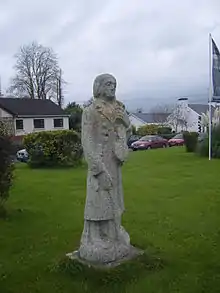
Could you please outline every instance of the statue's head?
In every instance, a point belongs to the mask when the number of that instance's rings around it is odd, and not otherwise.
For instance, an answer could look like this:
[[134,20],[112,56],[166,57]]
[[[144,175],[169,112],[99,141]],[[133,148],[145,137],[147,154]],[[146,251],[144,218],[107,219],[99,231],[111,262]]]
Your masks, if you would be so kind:
[[110,101],[114,100],[115,99],[116,85],[116,80],[112,75],[108,74],[102,74],[98,76],[97,76],[94,82],[93,87],[93,94],[94,98],[107,100]]

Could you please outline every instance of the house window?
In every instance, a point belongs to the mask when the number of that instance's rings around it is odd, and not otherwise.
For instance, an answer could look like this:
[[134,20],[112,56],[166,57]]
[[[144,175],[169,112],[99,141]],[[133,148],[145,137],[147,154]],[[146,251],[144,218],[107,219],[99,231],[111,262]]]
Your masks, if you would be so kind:
[[63,126],[63,118],[58,118],[60,119],[54,119],[54,128],[62,128]]
[[33,120],[34,122],[34,128],[37,129],[43,129],[44,127],[44,119],[35,119]]
[[17,121],[16,119],[16,130],[23,130],[23,120],[22,119],[18,119]]

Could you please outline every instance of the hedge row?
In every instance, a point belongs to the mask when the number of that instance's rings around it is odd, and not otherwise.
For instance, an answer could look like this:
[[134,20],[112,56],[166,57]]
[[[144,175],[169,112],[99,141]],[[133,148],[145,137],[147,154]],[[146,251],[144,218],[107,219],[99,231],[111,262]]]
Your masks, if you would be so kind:
[[45,131],[36,133],[32,133],[25,136],[23,142],[29,156],[28,164],[32,167],[39,167],[66,166],[74,166],[78,165],[81,161],[82,155],[82,151],[80,135],[76,132],[72,130],[62,130],[60,131]]
[[10,187],[12,186],[14,165],[11,158],[12,146],[11,142],[10,137],[7,131],[7,126],[4,122],[0,121],[0,217],[4,216],[6,215],[5,204],[5,203],[9,196]]

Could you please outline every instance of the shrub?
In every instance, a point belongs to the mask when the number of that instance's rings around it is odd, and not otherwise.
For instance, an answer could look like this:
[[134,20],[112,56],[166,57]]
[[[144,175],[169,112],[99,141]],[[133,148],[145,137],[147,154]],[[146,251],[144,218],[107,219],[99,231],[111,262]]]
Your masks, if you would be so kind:
[[177,134],[173,133],[168,133],[166,134],[160,134],[161,138],[162,136],[163,138],[168,140],[172,138]]
[[144,125],[138,128],[137,133],[137,134],[141,136],[150,135],[154,135],[158,133],[158,128],[159,126],[155,124],[146,124],[148,125]]
[[76,132],[72,130],[63,130],[59,131],[46,131],[35,133],[28,134],[24,139],[24,145],[29,155],[29,160],[28,162],[31,167],[38,167],[69,166],[74,166],[78,165],[81,161],[83,152],[82,151],[80,135]]
[[132,135],[137,135],[137,131],[135,126],[133,124],[131,127]]
[[186,148],[186,151],[189,152],[195,152],[197,148],[198,137],[198,133],[196,132],[191,132],[185,131],[187,132],[183,132],[183,136]]
[[7,200],[9,196],[10,186],[11,188],[13,177],[13,173],[14,165],[11,158],[11,154],[12,146],[10,138],[7,132],[7,128],[4,122],[0,121],[0,216],[4,216],[6,214],[5,207],[5,203]]
[[[212,132],[212,143],[211,148],[212,154],[212,158],[220,158],[220,125],[216,125],[218,126],[213,127]],[[198,151],[199,155],[206,157],[210,156],[209,155],[209,139],[208,137],[206,138],[198,144]]]
[[159,127],[158,130],[158,135],[162,135],[161,136],[165,134],[166,135],[173,133],[172,132],[172,128],[165,126],[163,127]]

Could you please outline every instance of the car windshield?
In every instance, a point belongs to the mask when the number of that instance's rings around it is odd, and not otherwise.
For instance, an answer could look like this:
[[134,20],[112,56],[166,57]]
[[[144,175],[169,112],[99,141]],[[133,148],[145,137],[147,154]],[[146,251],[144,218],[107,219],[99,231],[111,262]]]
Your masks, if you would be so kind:
[[184,134],[180,133],[176,135],[172,138],[175,139],[183,139],[183,135]]
[[155,138],[155,136],[150,136],[148,135],[143,137],[139,140],[142,141],[149,141]]

